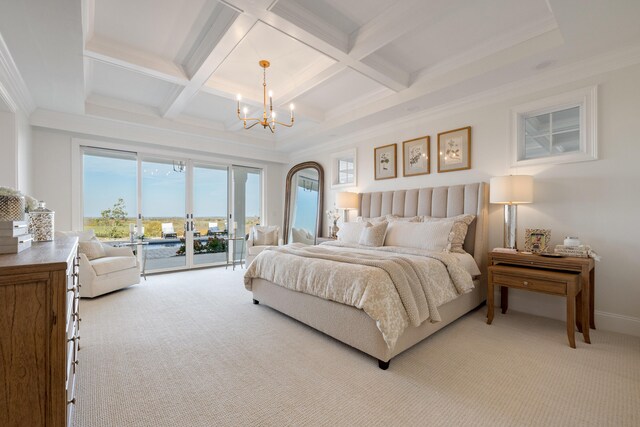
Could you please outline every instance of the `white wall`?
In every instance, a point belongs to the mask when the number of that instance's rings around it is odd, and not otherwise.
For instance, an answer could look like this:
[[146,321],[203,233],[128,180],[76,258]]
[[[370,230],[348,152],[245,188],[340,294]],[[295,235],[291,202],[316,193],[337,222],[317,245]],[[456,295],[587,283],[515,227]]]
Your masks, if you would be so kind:
[[17,187],[25,194],[31,195],[32,191],[32,176],[33,172],[32,163],[32,130],[27,116],[21,112],[17,112],[15,116],[16,141],[17,149]]
[[32,157],[31,152],[32,143],[31,128],[27,116],[19,110],[16,112],[10,112],[0,111],[0,186],[6,186],[20,190],[26,194],[31,194],[31,175],[32,171],[31,162]]
[[0,186],[5,186],[13,188],[18,188],[17,175],[17,148],[15,134],[15,113],[0,111]]
[[[552,230],[552,245],[559,244],[566,235],[577,236],[593,247],[604,259],[596,265],[596,327],[640,335],[640,264],[636,259],[640,251],[640,235],[635,224],[640,216],[640,146],[638,127],[640,112],[640,66],[633,66],[560,87],[543,90],[524,96],[447,116],[424,117],[410,123],[385,128],[371,135],[326,142],[336,149],[294,156],[295,162],[314,160],[322,164],[328,178],[331,173],[330,153],[353,147],[357,148],[358,175],[356,191],[363,192],[449,185],[482,181],[488,182],[491,177],[513,173],[531,174],[535,176],[534,204],[519,206],[518,245],[523,248],[524,228],[548,228]],[[510,108],[523,103],[598,83],[599,135],[599,161],[511,170],[508,165]],[[398,172],[402,176],[401,141],[424,136],[431,136],[431,175],[375,181],[373,177],[373,148],[398,142]],[[437,132],[472,125],[472,170],[437,174]],[[560,319],[565,319],[565,302],[557,297],[515,291],[510,294],[510,308]],[[502,246],[502,206],[490,206],[490,248]],[[332,208],[335,198],[335,192],[327,185],[325,207]]]
[[[71,133],[40,128],[35,128],[33,132],[33,196],[47,202],[47,206],[56,212],[56,230],[70,230],[75,228],[73,222],[73,204],[72,189],[76,183],[71,181],[80,178],[78,171],[72,172],[72,159],[77,149],[73,139],[78,137]],[[267,224],[280,225],[282,221],[283,201],[283,193],[282,181],[283,165],[265,162],[259,165],[263,167],[265,178],[265,198],[264,207]],[[124,141],[114,142],[82,135],[83,141],[94,141],[101,146],[121,146]],[[147,152],[154,149],[146,145],[133,142],[124,142],[129,150]],[[240,165],[244,165],[240,159],[225,159],[211,155],[211,161],[223,161]],[[162,150],[172,150],[181,158],[190,156],[177,149],[163,146]],[[248,165],[254,165],[259,164],[254,160],[249,160]],[[200,158],[206,157],[208,153],[199,153]]]

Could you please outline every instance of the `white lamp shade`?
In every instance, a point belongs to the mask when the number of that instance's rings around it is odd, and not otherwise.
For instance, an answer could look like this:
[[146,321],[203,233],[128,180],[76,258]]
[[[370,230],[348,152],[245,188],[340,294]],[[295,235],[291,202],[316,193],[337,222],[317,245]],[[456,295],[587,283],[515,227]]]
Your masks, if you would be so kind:
[[347,192],[338,192],[336,195],[336,208],[341,209],[358,209],[359,202],[357,193]]
[[510,175],[491,178],[490,183],[490,202],[497,204],[512,204],[533,203],[533,177],[528,175]]

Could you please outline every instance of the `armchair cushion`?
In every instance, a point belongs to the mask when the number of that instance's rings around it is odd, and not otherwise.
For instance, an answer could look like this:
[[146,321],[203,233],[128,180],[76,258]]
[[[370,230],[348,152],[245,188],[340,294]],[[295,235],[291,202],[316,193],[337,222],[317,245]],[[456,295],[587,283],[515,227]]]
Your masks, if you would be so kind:
[[106,253],[104,248],[102,244],[97,240],[90,240],[88,241],[79,241],[79,251],[85,254],[89,261],[99,258],[105,257]]
[[252,229],[253,245],[258,246],[277,245],[278,241],[278,235],[279,227],[275,226],[253,226]]
[[111,256],[107,257],[99,258],[89,262],[98,276],[104,275],[106,274],[137,267],[137,261],[135,257],[129,256]]

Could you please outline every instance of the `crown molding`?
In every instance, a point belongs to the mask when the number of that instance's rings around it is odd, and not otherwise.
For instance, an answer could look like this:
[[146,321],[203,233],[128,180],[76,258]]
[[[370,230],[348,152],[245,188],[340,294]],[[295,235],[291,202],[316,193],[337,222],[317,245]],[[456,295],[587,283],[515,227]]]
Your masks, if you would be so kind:
[[8,48],[1,34],[0,35],[0,95],[8,105],[14,112],[19,109],[23,111],[28,116],[34,111],[36,107],[30,92],[18,69]]
[[93,105],[88,110],[97,115],[82,115],[38,109],[31,114],[30,121],[31,126],[57,130],[79,135],[87,135],[118,140],[150,144],[158,146],[197,150],[217,154],[278,163],[288,163],[288,155],[273,150],[273,144],[221,131],[200,128],[141,114],[129,113]]
[[[359,131],[348,133],[330,141],[326,135],[324,143],[316,143],[313,147],[289,151],[290,155],[294,160],[340,149],[351,147],[362,141],[385,132],[392,132],[405,128],[408,124],[427,119],[431,120],[462,113],[467,111],[502,102],[572,83],[577,83],[583,80],[635,65],[640,64],[640,44],[627,46],[595,57],[589,58],[546,71],[534,76],[512,82],[466,97],[435,107],[427,109]],[[288,151],[286,146],[281,146],[277,148],[284,152]],[[300,140],[301,144],[309,145],[304,140]]]

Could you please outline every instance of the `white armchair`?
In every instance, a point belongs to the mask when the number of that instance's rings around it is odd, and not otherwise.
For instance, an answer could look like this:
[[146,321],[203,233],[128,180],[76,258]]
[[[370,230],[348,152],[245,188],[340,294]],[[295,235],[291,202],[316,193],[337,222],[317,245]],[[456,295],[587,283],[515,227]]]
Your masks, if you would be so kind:
[[277,226],[253,226],[250,231],[247,241],[247,246],[246,265],[250,264],[256,256],[266,248],[272,246],[277,246],[282,244],[282,240],[280,237],[280,228]]
[[137,259],[129,247],[114,247],[100,243],[95,237],[93,230],[85,232],[63,232],[59,234],[78,237],[80,242],[79,257],[79,269],[80,296],[84,298],[91,298],[124,288],[140,282],[140,267]]

